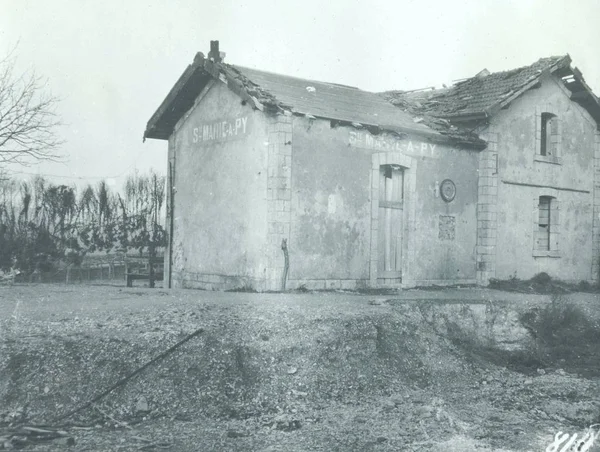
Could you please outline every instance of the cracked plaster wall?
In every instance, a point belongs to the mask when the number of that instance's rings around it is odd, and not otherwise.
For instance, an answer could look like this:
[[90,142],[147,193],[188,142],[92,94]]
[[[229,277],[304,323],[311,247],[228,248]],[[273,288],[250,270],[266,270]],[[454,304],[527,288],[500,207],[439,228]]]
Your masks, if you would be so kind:
[[196,287],[208,289],[241,287],[247,285],[263,291],[268,263],[267,254],[267,150],[270,126],[269,119],[259,112],[252,109],[220,82],[212,82],[200,96],[196,106],[180,121],[172,138],[170,157],[174,170],[174,227],[172,245],[173,287]]
[[[592,237],[599,232],[592,229],[594,214],[594,155],[597,137],[595,122],[584,109],[568,98],[569,91],[552,77],[543,77],[541,87],[530,90],[493,118],[488,134],[494,134],[496,142],[484,152],[498,152],[497,180],[495,190],[497,194],[497,228],[490,238],[490,266],[486,276],[506,279],[515,274],[522,279],[527,279],[540,272],[545,272],[556,278],[575,281],[593,279],[592,268]],[[554,196],[558,201],[558,257],[533,257],[533,232],[537,224],[537,204],[539,196]],[[554,164],[536,158],[536,124],[544,111],[556,114],[561,124],[561,136],[559,160]]]

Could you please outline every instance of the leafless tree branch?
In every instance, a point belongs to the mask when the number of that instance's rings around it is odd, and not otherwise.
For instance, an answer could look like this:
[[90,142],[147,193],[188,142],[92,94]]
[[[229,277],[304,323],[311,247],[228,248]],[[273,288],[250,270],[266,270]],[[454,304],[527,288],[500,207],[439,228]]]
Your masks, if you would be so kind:
[[55,109],[60,99],[45,92],[45,82],[33,72],[15,76],[15,59],[10,55],[0,61],[0,165],[6,163],[14,163],[27,164],[37,160],[46,160],[59,161],[61,157],[58,151],[63,142],[56,134],[56,130],[61,124]]

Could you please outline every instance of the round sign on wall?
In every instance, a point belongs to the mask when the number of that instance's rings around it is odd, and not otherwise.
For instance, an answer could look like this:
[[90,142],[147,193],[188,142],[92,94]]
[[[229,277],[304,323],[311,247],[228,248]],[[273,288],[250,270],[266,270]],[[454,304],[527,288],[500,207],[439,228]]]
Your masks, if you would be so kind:
[[447,202],[451,202],[455,198],[456,192],[456,187],[453,181],[449,179],[446,179],[441,182],[440,187],[440,193],[443,200]]

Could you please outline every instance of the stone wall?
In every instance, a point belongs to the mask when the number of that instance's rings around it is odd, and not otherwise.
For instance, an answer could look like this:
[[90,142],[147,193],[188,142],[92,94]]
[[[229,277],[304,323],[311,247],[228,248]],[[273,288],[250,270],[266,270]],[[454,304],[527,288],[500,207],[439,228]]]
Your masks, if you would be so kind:
[[[480,168],[484,193],[497,193],[496,230],[483,233],[481,239],[496,237],[494,271],[480,275],[481,282],[486,283],[489,278],[507,279],[515,276],[520,279],[529,279],[542,271],[557,279],[575,282],[592,279],[593,246],[592,233],[596,215],[594,211],[594,168],[597,128],[595,121],[584,108],[571,100],[570,93],[560,80],[552,76],[544,76],[540,85],[528,91],[490,119],[496,141],[493,136]],[[538,242],[540,233],[540,197],[550,197],[550,226],[548,230],[548,249],[541,249]],[[541,153],[542,113],[549,113],[557,123],[550,128],[552,135],[547,137],[547,155]],[[497,187],[485,189],[490,177],[485,167],[494,165],[491,155],[495,147],[498,157]],[[479,254],[480,262],[494,261],[491,255]],[[490,195],[482,195],[481,205],[488,203]],[[495,250],[482,248],[478,252],[492,252]]]
[[594,204],[593,211],[593,230],[592,245],[592,279],[597,282],[600,280],[600,132],[597,131],[595,135],[594,168],[594,179],[593,200]]
[[170,250],[172,275],[172,286],[177,287],[212,289],[231,289],[251,286],[255,290],[265,290],[266,274],[269,268],[267,235],[268,223],[267,185],[273,181],[268,176],[268,144],[272,127],[271,118],[252,108],[231,92],[225,84],[216,81],[209,84],[197,100],[195,105],[177,124],[172,140],[169,160],[173,169],[170,179],[173,196],[173,231]]
[[266,286],[267,290],[282,290],[285,261],[282,246],[282,240],[288,241],[290,236],[291,208],[291,195],[292,191],[291,184],[293,139],[292,119],[291,115],[277,115],[270,124],[269,129],[267,179],[267,218],[268,232],[267,265],[268,265]]
[[479,154],[479,170],[477,216],[477,284],[487,285],[489,279],[495,277],[496,267],[497,218],[498,172],[498,151],[497,146],[498,134],[489,128],[481,137],[488,142],[488,147]]

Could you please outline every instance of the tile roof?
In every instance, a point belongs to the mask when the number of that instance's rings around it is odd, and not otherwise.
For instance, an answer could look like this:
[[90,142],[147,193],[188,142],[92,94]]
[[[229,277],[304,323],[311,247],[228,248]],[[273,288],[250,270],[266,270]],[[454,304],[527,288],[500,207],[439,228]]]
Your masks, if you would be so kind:
[[402,134],[409,133],[422,136],[434,141],[480,147],[485,147],[485,142],[473,134],[461,132],[456,129],[455,133],[447,133],[446,126],[433,128],[410,113],[398,108],[378,93],[368,92],[352,87],[331,83],[320,82],[282,75],[249,68],[214,62],[205,58],[202,54],[198,53],[193,63],[189,65],[147,124],[144,138],[168,139],[174,129],[176,123],[193,105],[195,100],[210,79],[220,80],[254,108],[273,113],[286,113],[324,118],[359,127],[364,126],[373,132],[386,131]]
[[385,130],[404,132],[411,131],[431,134],[431,130],[425,125],[415,122],[411,115],[397,108],[376,93],[368,92],[352,87],[331,83],[320,82],[267,72],[239,66],[229,66],[239,72],[254,84],[273,96],[278,101],[281,108],[288,109],[296,113],[360,124],[378,126]]
[[211,79],[220,80],[254,108],[273,113],[295,114],[332,119],[342,123],[365,126],[375,133],[382,130],[400,133],[412,133],[427,137],[432,140],[482,148],[487,144],[472,131],[459,126],[460,122],[488,117],[537,84],[542,73],[547,72],[557,74],[572,93],[571,98],[587,109],[597,122],[600,131],[600,101],[593,93],[577,68],[571,68],[569,55],[542,58],[531,65],[507,71],[491,73],[485,70],[448,88],[408,92],[402,91],[389,91],[382,93],[374,93],[343,85],[308,80],[212,61],[199,52],[192,63],[186,69],[149,121],[143,138],[168,139],[178,121],[194,104],[196,98]]
[[422,114],[442,118],[453,119],[472,116],[489,116],[493,111],[513,99],[537,81],[543,71],[553,72],[559,69],[568,68],[572,59],[567,55],[540,59],[531,65],[503,72],[490,73],[485,70],[476,76],[459,82],[447,89],[415,92],[390,91],[382,93],[384,97],[396,105],[414,114]]

